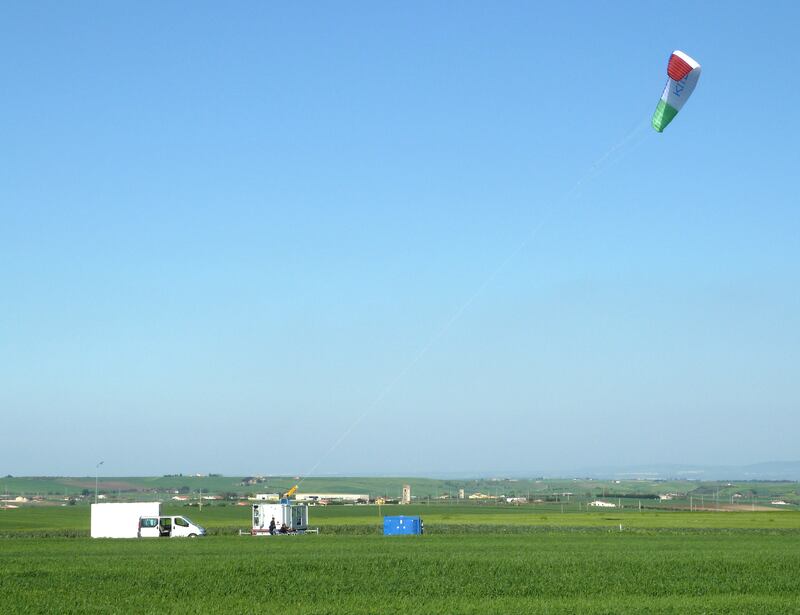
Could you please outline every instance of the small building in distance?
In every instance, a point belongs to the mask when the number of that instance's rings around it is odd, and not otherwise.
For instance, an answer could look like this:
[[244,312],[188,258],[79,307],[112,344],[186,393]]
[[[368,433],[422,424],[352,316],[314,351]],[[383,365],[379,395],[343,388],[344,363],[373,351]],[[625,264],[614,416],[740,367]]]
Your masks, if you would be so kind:
[[401,504],[410,504],[412,496],[411,495],[411,487],[409,484],[405,484],[402,489],[402,493]]
[[590,506],[606,508],[617,508],[616,504],[599,500],[591,501],[588,505]]
[[1,502],[8,503],[25,503],[30,501],[30,499],[24,496],[17,496],[13,498],[9,498],[0,500]]
[[468,495],[468,499],[494,499],[494,497],[489,495],[478,492]]
[[296,493],[294,497],[297,502],[322,503],[340,502],[353,503],[369,503],[370,499],[369,494],[327,493]]

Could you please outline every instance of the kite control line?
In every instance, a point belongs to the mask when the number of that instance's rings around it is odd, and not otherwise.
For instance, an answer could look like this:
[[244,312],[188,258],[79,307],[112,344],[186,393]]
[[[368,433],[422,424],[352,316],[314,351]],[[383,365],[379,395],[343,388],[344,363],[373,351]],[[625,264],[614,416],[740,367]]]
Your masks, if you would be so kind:
[[644,130],[649,122],[647,118],[641,121],[623,138],[592,163],[577,181],[560,198],[553,201],[540,219],[522,240],[515,245],[475,290],[444,322],[435,333],[380,391],[362,413],[358,415],[309,470],[296,480],[298,486],[308,477],[312,475],[322,463],[385,398],[406,375],[410,371],[415,367],[444,334],[448,332],[470,306],[484,293],[487,288],[499,275],[533,240],[539,233],[558,204],[563,204],[577,197],[582,186],[593,179],[597,178],[632,152],[643,140],[647,134]]

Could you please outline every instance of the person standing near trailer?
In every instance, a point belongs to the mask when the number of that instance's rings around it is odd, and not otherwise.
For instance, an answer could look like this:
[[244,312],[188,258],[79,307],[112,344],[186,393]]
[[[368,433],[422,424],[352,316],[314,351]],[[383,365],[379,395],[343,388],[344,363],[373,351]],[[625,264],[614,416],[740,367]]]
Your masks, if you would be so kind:
[[274,535],[276,529],[276,525],[274,516],[273,516],[270,522],[268,530],[270,535]]

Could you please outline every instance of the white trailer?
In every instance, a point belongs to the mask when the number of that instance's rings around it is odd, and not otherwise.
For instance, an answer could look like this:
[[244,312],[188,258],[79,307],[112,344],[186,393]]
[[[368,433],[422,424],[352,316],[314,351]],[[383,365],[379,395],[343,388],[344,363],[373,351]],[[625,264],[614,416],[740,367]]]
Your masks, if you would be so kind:
[[136,503],[99,503],[91,505],[91,538],[137,538],[139,530],[139,520],[143,517],[159,516],[160,502],[140,502]]
[[272,504],[263,504],[259,503],[252,506],[252,535],[265,535],[285,533],[305,533],[308,529],[308,506],[288,503]]
[[160,502],[147,502],[145,503],[104,503],[91,505],[91,537],[96,538],[179,537],[193,537],[205,535],[206,530],[185,517],[177,515],[160,515]]

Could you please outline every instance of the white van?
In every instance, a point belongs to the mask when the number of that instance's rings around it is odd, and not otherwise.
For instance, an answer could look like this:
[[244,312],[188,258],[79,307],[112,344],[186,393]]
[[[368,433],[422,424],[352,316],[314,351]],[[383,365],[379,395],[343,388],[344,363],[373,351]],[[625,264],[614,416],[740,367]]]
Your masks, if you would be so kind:
[[206,529],[194,523],[186,517],[180,516],[148,516],[139,518],[138,533],[138,537],[196,537],[206,535]]

